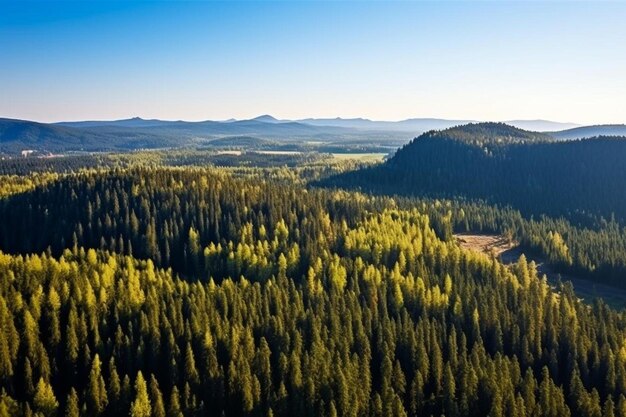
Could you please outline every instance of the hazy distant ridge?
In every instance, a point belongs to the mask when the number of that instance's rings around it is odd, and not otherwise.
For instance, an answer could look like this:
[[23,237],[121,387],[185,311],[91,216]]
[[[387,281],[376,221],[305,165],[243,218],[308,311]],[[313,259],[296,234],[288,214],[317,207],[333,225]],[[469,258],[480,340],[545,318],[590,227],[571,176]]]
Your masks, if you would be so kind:
[[[284,120],[265,114],[249,120],[203,121],[173,121],[135,117],[121,120],[99,120],[40,123],[26,120],[0,119],[0,152],[17,153],[25,149],[54,152],[127,150],[170,147],[203,146],[216,139],[245,136],[276,142],[303,143],[307,141],[316,141],[339,144],[356,143],[370,145],[375,143],[392,149],[427,131],[444,129],[467,124],[474,121],[430,118],[415,118],[398,121],[376,121],[363,118],[335,118]],[[580,127],[574,124],[542,120],[514,120],[506,123],[527,130],[548,132],[556,139],[574,139],[586,136],[613,135],[626,135],[626,127],[622,125]]]
[[601,136],[626,136],[626,125],[620,124],[622,125],[604,125],[584,126],[552,133],[550,134],[558,139],[568,140],[578,139]]
[[[54,123],[58,125],[76,127],[100,127],[105,126],[128,127],[154,127],[191,126],[224,125],[233,126],[239,124],[262,123],[284,125],[290,123],[320,127],[332,127],[376,131],[389,131],[421,133],[430,130],[438,130],[466,124],[480,122],[476,120],[462,119],[414,118],[397,121],[379,121],[362,118],[311,118],[294,120],[288,119],[278,119],[270,115],[266,114],[251,119],[239,120],[232,119],[225,121],[215,121],[209,120],[197,122],[175,121],[136,118],[108,121],[83,121]],[[575,128],[581,126],[574,123],[566,123],[543,120],[511,120],[504,123],[526,130],[537,131],[556,131]]]

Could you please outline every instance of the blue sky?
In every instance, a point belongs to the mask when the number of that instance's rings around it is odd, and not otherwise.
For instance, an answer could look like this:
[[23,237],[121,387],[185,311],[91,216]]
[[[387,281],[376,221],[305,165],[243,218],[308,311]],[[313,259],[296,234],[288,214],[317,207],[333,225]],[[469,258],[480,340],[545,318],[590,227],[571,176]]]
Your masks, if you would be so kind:
[[584,123],[626,123],[626,3],[614,2],[339,2],[98,2],[0,2],[0,116],[47,121],[140,117],[191,120],[245,118],[267,113],[284,118],[323,117],[363,117],[392,120],[414,117],[433,117],[496,120],[539,118]]

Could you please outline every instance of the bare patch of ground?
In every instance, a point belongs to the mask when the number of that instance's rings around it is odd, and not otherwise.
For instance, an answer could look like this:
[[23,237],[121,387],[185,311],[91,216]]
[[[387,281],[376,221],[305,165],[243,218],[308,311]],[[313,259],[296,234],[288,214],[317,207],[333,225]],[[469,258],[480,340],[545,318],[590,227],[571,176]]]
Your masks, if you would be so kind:
[[291,151],[271,150],[259,150],[254,152],[267,155],[299,155],[303,153],[300,151]]
[[504,252],[509,250],[517,246],[517,244],[500,235],[475,234],[467,233],[462,233],[454,235],[460,246],[464,248],[489,254],[498,257]]
[[332,153],[333,158],[340,160],[357,160],[365,162],[376,162],[381,161],[388,155],[385,153]]
[[217,155],[230,155],[241,156],[242,152],[237,150],[222,150],[217,152]]
[[489,254],[497,258],[506,265],[517,262],[520,256],[524,254],[529,262],[534,261],[537,266],[537,270],[540,275],[545,275],[550,285],[555,288],[559,281],[564,282],[571,282],[578,297],[590,303],[595,298],[601,298],[613,308],[622,309],[626,308],[626,290],[604,284],[600,284],[577,276],[560,274],[547,264],[543,258],[531,255],[523,251],[517,242],[511,241],[503,236],[497,235],[463,233],[454,235],[458,244],[463,248]]

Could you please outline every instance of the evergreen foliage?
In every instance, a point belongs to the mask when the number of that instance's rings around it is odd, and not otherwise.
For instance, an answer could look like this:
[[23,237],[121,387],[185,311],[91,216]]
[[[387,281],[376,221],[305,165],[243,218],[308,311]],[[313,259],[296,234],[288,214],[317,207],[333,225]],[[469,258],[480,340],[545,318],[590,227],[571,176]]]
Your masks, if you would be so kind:
[[[606,223],[601,232],[579,229],[562,220],[526,220],[517,211],[469,203],[375,197],[352,192],[307,188],[279,170],[228,172],[222,169],[138,167],[60,175],[0,199],[0,323],[0,416],[131,416],[135,417],[240,416],[608,416],[626,417],[626,313],[612,310],[599,300],[590,305],[579,300],[568,285],[553,290],[525,258],[508,268],[488,255],[462,250],[451,237],[452,231],[464,228],[497,229],[537,237],[536,245],[566,267],[580,267],[584,256],[607,263],[622,234],[616,222]],[[591,237],[606,243],[604,255],[571,243]]]

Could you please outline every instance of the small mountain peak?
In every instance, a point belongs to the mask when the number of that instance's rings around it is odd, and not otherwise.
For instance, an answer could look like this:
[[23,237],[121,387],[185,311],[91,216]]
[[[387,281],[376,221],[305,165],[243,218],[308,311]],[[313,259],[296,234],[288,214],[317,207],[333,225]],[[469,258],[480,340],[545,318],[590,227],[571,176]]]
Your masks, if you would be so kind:
[[482,146],[487,145],[500,145],[517,143],[538,142],[554,140],[553,138],[547,135],[541,133],[528,131],[500,122],[480,122],[456,126],[442,130],[428,132],[422,137],[435,137],[456,140],[463,142]]
[[266,114],[253,118],[252,120],[266,122],[278,122],[278,119],[277,119],[270,115]]

